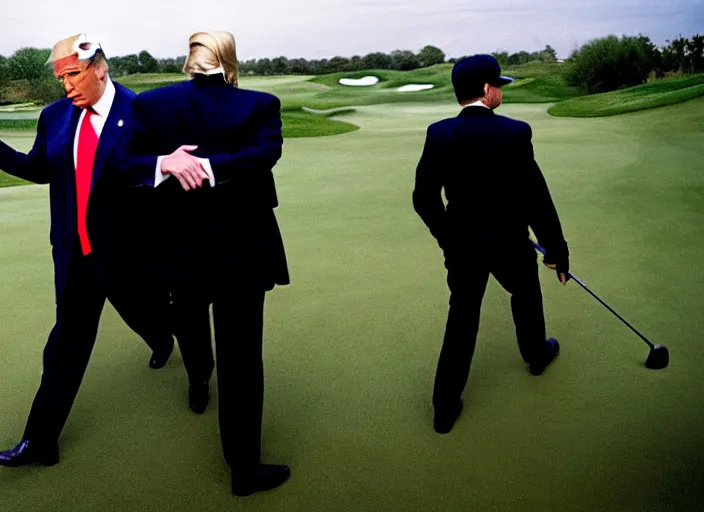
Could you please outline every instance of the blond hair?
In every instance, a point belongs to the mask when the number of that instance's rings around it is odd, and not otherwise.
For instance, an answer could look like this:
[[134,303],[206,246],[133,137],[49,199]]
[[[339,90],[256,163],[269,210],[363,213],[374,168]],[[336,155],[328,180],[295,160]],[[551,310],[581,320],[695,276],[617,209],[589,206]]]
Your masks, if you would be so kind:
[[189,39],[189,55],[184,63],[183,72],[192,76],[196,74],[207,74],[221,68],[226,81],[237,88],[238,84],[238,66],[234,36],[230,33],[222,31],[214,32],[196,32]]

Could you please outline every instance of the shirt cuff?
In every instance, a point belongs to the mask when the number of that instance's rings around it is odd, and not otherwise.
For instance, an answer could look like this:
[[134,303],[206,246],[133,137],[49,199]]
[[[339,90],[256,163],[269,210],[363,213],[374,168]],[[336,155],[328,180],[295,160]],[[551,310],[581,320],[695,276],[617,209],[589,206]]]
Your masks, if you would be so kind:
[[155,188],[169,177],[171,175],[166,175],[162,174],[161,170],[161,166],[162,162],[166,155],[157,157],[155,176],[154,183]]
[[215,179],[211,164],[208,158],[200,158],[199,159],[204,170],[205,170],[209,177],[210,186],[213,187],[215,186]]

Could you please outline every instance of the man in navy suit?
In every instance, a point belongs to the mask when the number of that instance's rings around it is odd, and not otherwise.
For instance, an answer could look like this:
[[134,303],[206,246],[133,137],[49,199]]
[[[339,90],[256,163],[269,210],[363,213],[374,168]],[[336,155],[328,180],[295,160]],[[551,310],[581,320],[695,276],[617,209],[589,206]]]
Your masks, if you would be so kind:
[[288,466],[262,465],[260,457],[263,393],[263,315],[265,292],[289,282],[285,250],[274,212],[278,202],[272,170],[282,153],[280,102],[274,95],[237,88],[237,65],[234,38],[227,32],[194,33],[184,71],[193,77],[189,81],[145,92],[133,101],[138,128],[132,131],[120,153],[122,170],[147,187],[153,186],[158,217],[162,219],[164,259],[169,267],[169,289],[173,301],[176,334],[190,382],[191,409],[202,413],[209,398],[209,380],[214,369],[208,307],[212,304],[217,363],[220,431],[225,459],[232,469],[232,492],[239,497],[279,486],[289,478]]
[[[435,412],[434,427],[438,433],[448,433],[462,411],[461,396],[466,384],[475,347],[482,300],[490,273],[511,295],[511,305],[520,352],[533,375],[539,375],[558,354],[559,345],[556,339],[547,339],[535,251],[529,239],[529,226],[547,251],[544,263],[557,271],[559,278],[564,285],[569,268],[569,255],[559,219],[544,178],[534,158],[531,127],[526,123],[497,115],[493,112],[502,102],[501,86],[513,80],[501,75],[499,63],[490,55],[476,55],[459,61],[453,68],[452,81],[457,100],[463,107],[459,116],[438,122],[428,127],[425,145],[417,170],[413,201],[414,207],[444,252],[451,297],[445,335],[437,369],[433,399]],[[442,188],[447,200],[447,207],[442,198]]]
[[55,270],[56,321],[44,350],[42,380],[31,410],[22,441],[14,449],[0,453],[0,465],[15,466],[38,462],[47,466],[59,462],[58,439],[71,409],[87,366],[95,342],[100,317],[107,296],[130,327],[142,337],[154,351],[150,363],[154,369],[163,366],[171,353],[173,342],[168,321],[168,295],[158,295],[158,286],[128,278],[133,275],[143,276],[149,281],[151,272],[136,268],[127,268],[121,260],[120,247],[131,242],[117,236],[114,227],[125,199],[113,169],[106,164],[117,142],[127,130],[134,93],[110,80],[106,61],[100,45],[81,34],[59,42],[53,48],[51,58],[56,76],[63,82],[68,97],[45,107],[40,116],[34,146],[28,154],[19,153],[0,141],[0,169],[31,182],[50,184],[51,244]]

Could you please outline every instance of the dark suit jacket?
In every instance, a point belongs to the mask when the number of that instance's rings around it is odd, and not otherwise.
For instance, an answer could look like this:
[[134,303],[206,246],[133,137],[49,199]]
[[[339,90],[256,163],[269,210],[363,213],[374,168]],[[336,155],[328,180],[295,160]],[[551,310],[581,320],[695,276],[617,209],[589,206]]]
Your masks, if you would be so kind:
[[184,144],[199,146],[193,155],[209,159],[215,176],[215,188],[205,183],[204,188],[185,192],[176,178],[170,177],[154,190],[155,225],[163,236],[164,261],[173,262],[169,273],[174,280],[169,285],[209,292],[225,283],[252,280],[266,289],[290,283],[282,238],[273,210],[278,204],[272,169],[283,152],[279,99],[269,94],[236,88],[224,82],[222,75],[197,76],[189,81],[141,93],[134,101],[135,120],[138,126],[120,146],[115,158],[130,180],[139,182],[146,188],[153,188],[157,155],[168,155]]
[[[528,226],[532,228],[539,242],[549,251],[567,251],[559,219],[545,180],[534,158],[531,128],[527,123],[498,115],[491,110],[478,106],[465,107],[458,116],[440,121],[429,127],[422,156],[417,168],[413,202],[415,209],[443,249],[460,248],[470,249],[489,248],[506,249],[528,241]],[[447,202],[447,208],[442,198],[443,188]]]
[[[55,284],[57,301],[65,288],[70,255],[77,241],[76,195],[75,169],[73,153],[74,140],[81,109],[72,105],[70,100],[62,99],[46,107],[40,114],[35,142],[29,154],[22,154],[0,141],[0,168],[6,172],[31,182],[50,185],[50,213],[51,223],[50,238],[55,269]],[[113,187],[112,172],[107,170],[107,162],[118,141],[127,130],[131,107],[135,94],[114,82],[116,91],[114,101],[99,140],[95,158],[87,214],[87,229],[93,253],[103,278],[108,279],[117,241],[114,235],[113,224],[118,213],[111,207],[117,203],[116,191]]]

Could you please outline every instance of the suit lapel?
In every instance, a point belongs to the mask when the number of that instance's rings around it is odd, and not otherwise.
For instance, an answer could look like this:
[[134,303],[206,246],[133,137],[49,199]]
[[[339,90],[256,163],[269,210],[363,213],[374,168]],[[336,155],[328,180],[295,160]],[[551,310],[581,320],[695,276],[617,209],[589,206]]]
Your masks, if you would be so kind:
[[113,103],[99,139],[94,162],[91,184],[91,191],[93,190],[104,167],[114,147],[126,129],[126,123],[130,106],[130,98],[121,89],[119,85],[115,84],[116,89]]

